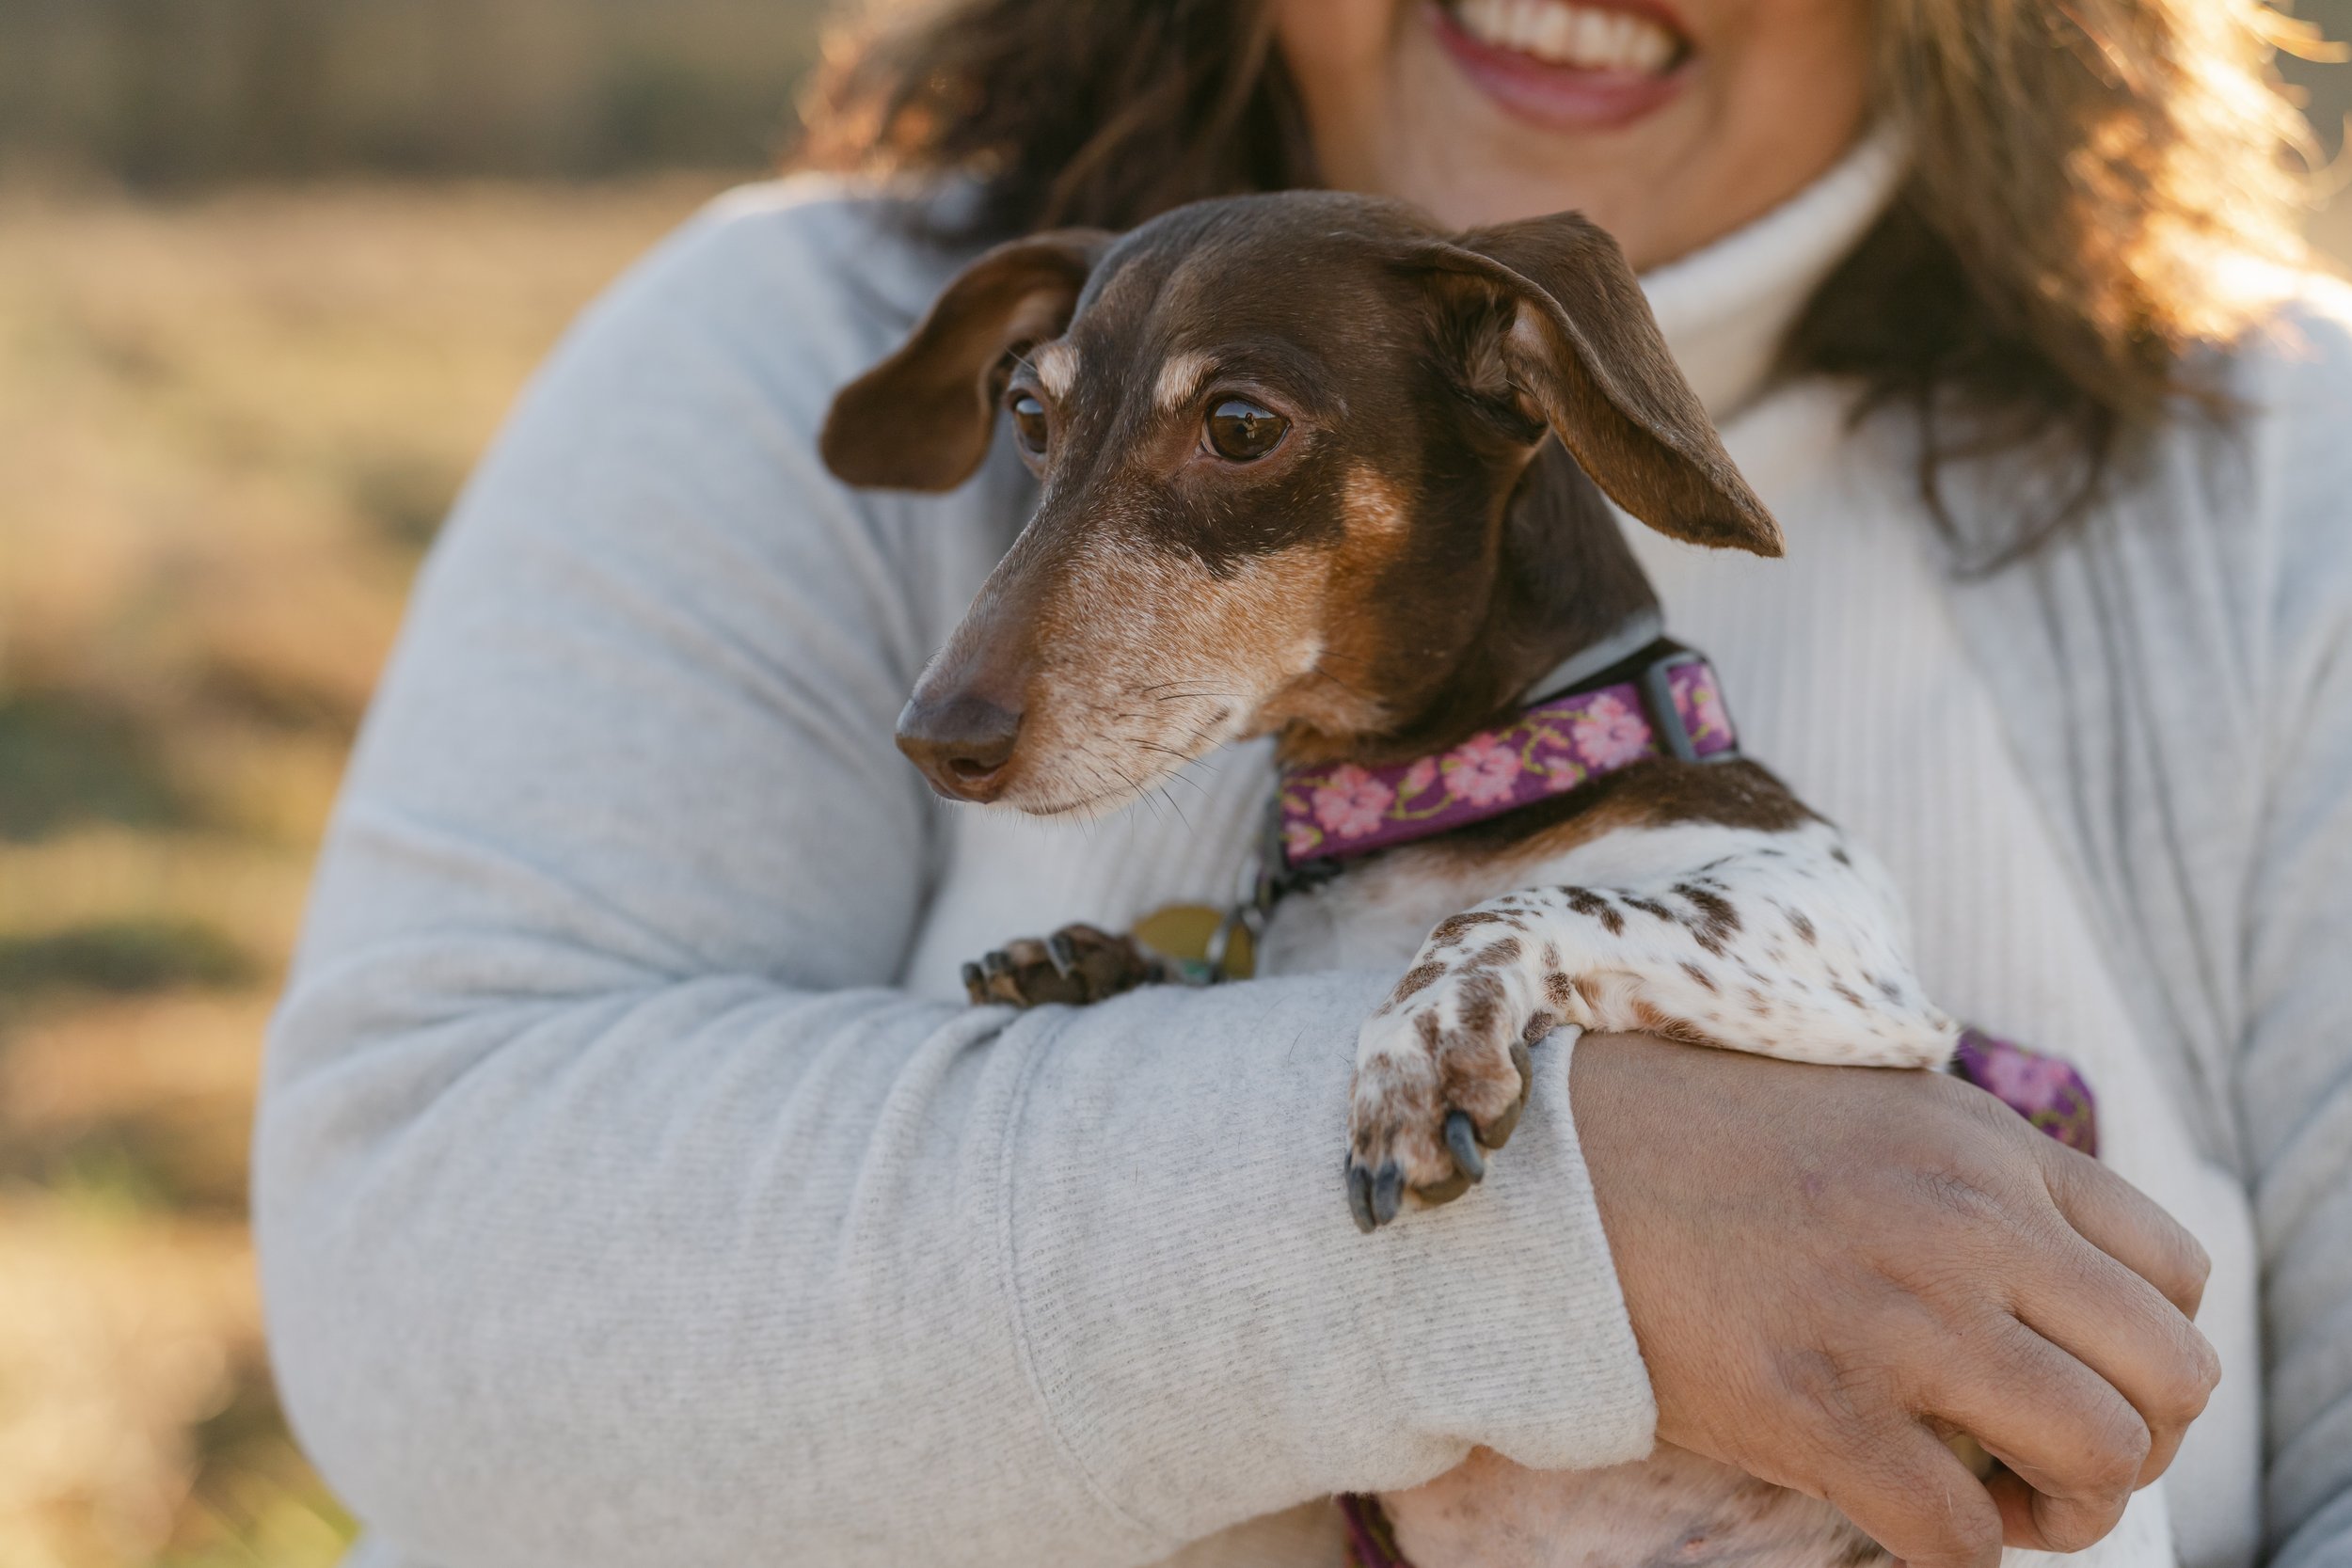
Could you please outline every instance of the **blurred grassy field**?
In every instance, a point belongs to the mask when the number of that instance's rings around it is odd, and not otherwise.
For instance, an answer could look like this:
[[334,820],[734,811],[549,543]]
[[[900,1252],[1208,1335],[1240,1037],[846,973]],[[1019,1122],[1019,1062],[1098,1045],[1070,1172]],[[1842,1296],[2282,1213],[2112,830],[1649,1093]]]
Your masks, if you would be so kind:
[[296,926],[310,859],[350,738],[422,547],[517,386],[581,302],[718,186],[716,178],[672,177],[609,185],[326,186],[222,195],[169,205],[0,195],[0,1568],[306,1568],[336,1560],[350,1528],[285,1437],[265,1374],[244,1210],[246,1139],[261,1031]]

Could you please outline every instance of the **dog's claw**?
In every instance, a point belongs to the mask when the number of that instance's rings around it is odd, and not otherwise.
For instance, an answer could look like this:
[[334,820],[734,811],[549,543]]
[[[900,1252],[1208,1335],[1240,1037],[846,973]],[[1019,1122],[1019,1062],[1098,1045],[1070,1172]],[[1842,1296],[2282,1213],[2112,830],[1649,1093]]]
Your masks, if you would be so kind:
[[1514,1042],[1510,1048],[1511,1059],[1519,1078],[1519,1087],[1515,1102],[1495,1118],[1476,1141],[1486,1148],[1498,1149],[1505,1145],[1514,1132],[1530,1096],[1534,1080],[1532,1055],[1524,1042]]
[[971,1004],[976,1006],[986,1005],[990,999],[987,994],[985,974],[979,964],[968,961],[961,964],[961,976]]
[[1444,1124],[1444,1136],[1447,1147],[1460,1174],[1472,1183],[1483,1180],[1486,1165],[1479,1150],[1475,1127],[1469,1113],[1455,1109],[1447,1115]]
[[1057,931],[1046,939],[1045,944],[1047,955],[1058,974],[1066,978],[1073,972],[1079,960],[1075,945],[1066,931]]
[[1345,1168],[1345,1173],[1350,1211],[1359,1230],[1368,1234],[1375,1230],[1379,1223],[1375,1214],[1373,1206],[1372,1177],[1370,1171],[1350,1160]]
[[1385,1225],[1406,1203],[1429,1208],[1452,1201],[1483,1181],[1523,1114],[1534,1082],[1534,1055],[1524,1039],[1534,1029],[1454,990],[1463,978],[1458,974],[1393,1000],[1372,1016],[1359,1032],[1357,1073],[1350,1091],[1348,1148],[1359,1174],[1370,1172],[1369,1208],[1374,1225]]
[[1374,1177],[1372,1184],[1371,1206],[1375,1226],[1384,1225],[1395,1217],[1402,1204],[1404,1182],[1402,1170],[1393,1160],[1384,1162]]
[[1012,974],[1014,967],[1008,954],[1001,950],[993,950],[982,957],[981,964],[987,977],[994,978]]

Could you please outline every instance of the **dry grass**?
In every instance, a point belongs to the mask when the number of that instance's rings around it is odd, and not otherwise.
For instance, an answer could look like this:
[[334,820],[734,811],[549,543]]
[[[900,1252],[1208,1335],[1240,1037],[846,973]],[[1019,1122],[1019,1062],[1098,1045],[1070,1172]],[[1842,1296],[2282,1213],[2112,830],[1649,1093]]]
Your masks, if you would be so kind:
[[683,177],[611,187],[332,187],[227,196],[174,207],[0,196],[0,1568],[327,1564],[339,1556],[350,1527],[285,1436],[266,1378],[244,1212],[246,1142],[262,1023],[297,923],[308,859],[420,549],[517,386],[584,298],[717,185]]

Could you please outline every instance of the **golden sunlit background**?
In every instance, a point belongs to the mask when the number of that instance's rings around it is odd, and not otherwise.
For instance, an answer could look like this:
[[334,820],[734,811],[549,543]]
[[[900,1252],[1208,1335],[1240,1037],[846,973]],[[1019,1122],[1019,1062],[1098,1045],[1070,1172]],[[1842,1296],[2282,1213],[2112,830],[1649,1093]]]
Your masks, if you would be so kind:
[[[516,388],[577,309],[644,247],[725,184],[759,174],[786,145],[821,0],[0,0],[0,1568],[321,1568],[340,1556],[351,1526],[291,1446],[269,1387],[244,1214],[247,1128],[262,1027],[296,927],[308,868],[342,763],[421,553]],[[2352,96],[2351,71],[2289,64],[2332,151]],[[2323,245],[2352,258],[2352,198],[2314,220]],[[2334,38],[2352,36],[2352,0],[2305,4]]]

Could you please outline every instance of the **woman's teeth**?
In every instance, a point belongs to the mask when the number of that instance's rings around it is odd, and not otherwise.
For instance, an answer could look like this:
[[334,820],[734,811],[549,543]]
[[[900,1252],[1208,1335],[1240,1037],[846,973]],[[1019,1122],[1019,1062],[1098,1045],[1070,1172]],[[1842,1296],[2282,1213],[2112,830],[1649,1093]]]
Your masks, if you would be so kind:
[[1679,49],[1675,36],[1653,20],[1623,10],[1570,4],[1563,0],[1458,0],[1455,13],[1463,31],[1486,45],[1524,54],[1546,62],[1587,70],[1658,73],[1673,61]]

